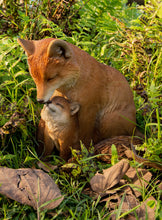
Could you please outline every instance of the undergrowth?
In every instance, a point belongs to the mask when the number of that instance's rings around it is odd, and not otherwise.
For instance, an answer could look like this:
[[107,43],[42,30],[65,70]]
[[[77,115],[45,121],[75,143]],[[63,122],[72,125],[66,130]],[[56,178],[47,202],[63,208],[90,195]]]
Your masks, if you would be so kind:
[[[12,168],[28,167],[32,167],[37,160],[35,149],[36,143],[35,133],[40,117],[40,110],[42,106],[36,102],[36,90],[35,85],[29,73],[27,63],[27,58],[23,51],[17,43],[17,37],[32,39],[40,39],[48,37],[54,37],[62,39],[72,43],[86,51],[100,62],[107,64],[116,68],[124,74],[132,89],[137,110],[137,124],[142,133],[145,135],[145,142],[139,149],[140,151],[147,149],[144,156],[154,161],[162,162],[161,158],[162,146],[162,106],[161,102],[162,84],[162,53],[161,4],[157,4],[159,1],[151,1],[143,6],[138,6],[134,3],[130,6],[126,5],[126,1],[110,0],[112,1],[100,0],[53,1],[39,0],[38,3],[34,1],[26,0],[21,4],[19,0],[13,1],[8,0],[0,4],[0,29],[1,33],[0,40],[0,107],[0,124],[1,130],[0,165]],[[51,218],[45,211],[41,213],[41,219],[105,219],[109,219],[109,214],[105,214],[105,207],[98,201],[94,201],[89,197],[82,194],[83,187],[88,183],[89,179],[97,170],[109,166],[95,161],[95,157],[87,161],[88,154],[85,150],[84,158],[78,159],[78,165],[73,171],[71,175],[65,172],[53,172],[51,175],[59,186],[62,192],[67,195],[65,200],[61,204],[55,211],[55,215]],[[37,217],[32,208],[17,203],[0,196],[0,219],[36,219]],[[58,157],[54,156],[53,164],[62,166],[63,162]],[[158,196],[158,202],[156,218],[160,219],[159,214],[160,199]],[[18,123],[12,124],[11,116],[16,122]],[[92,172],[88,174],[89,169]],[[154,170],[155,175],[158,172]]]

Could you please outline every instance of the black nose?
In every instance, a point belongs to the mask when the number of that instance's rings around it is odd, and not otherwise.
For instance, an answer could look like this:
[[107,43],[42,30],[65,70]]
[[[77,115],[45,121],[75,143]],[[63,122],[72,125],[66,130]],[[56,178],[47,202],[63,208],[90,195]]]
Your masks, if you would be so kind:
[[51,102],[53,101],[49,100],[45,103],[48,104],[53,103]]
[[45,104],[46,102],[45,103],[43,99],[37,99],[37,101],[41,104]]

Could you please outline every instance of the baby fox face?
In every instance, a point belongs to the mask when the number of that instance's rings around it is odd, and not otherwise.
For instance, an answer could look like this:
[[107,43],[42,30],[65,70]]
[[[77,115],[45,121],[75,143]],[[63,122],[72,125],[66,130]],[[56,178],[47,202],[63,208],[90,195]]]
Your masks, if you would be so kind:
[[50,123],[54,124],[58,126],[64,125],[70,123],[72,119],[72,116],[76,114],[79,110],[80,107],[78,103],[71,103],[66,99],[62,97],[56,96],[53,99],[45,104],[41,112],[41,116],[44,121]]

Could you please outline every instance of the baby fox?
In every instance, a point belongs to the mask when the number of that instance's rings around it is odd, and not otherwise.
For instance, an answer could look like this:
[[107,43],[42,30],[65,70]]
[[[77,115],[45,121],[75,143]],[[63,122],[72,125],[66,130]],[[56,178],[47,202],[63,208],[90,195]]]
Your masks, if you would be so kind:
[[[55,96],[49,101],[45,104],[41,112],[41,118],[44,122],[44,141],[47,142],[43,145],[45,146],[44,152],[44,156],[50,155],[53,150],[55,146],[60,153],[60,158],[61,156],[64,160],[68,160],[71,152],[70,147],[79,149],[78,128],[78,118],[76,114],[79,110],[81,106],[77,103],[71,103],[66,99],[62,97],[58,96]],[[50,141],[48,142],[49,137],[52,139],[53,143]]]

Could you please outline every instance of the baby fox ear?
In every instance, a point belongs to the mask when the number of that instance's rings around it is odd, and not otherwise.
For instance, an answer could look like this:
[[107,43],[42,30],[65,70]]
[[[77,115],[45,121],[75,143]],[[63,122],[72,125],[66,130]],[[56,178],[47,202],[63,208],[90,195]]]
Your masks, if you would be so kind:
[[79,103],[74,103],[76,102],[72,103],[71,102],[70,107],[71,115],[73,115],[77,113],[79,111],[80,107]]

